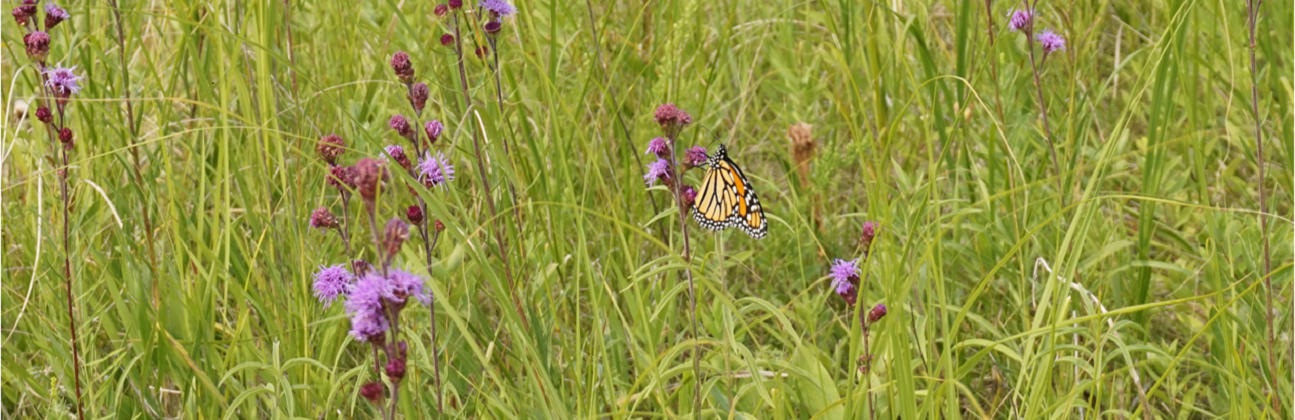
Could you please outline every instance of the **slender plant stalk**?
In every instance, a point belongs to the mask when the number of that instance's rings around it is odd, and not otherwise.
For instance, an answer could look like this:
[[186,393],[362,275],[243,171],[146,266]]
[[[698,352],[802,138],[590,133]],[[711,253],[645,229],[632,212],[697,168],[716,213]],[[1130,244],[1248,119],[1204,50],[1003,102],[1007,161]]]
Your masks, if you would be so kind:
[[1041,84],[1039,70],[1039,60],[1036,61],[1034,43],[1034,17],[1037,16],[1034,7],[1028,0],[1021,0],[1031,17],[1031,23],[1025,27],[1025,31],[1027,38],[1027,50],[1029,51],[1030,61],[1040,114],[1045,130],[1045,138],[1049,148],[1057,190],[1062,200],[1062,209],[1068,205],[1068,193],[1062,190],[1062,183],[1059,164],[1051,130]]
[[1265,166],[1262,131],[1262,125],[1258,104],[1259,99],[1256,57],[1256,34],[1258,10],[1263,0],[1247,0],[1247,19],[1249,35],[1249,57],[1251,78],[1252,110],[1256,147],[1256,156],[1258,171],[1258,187],[1260,211],[1261,235],[1265,279],[1267,291],[1265,313],[1268,344],[1267,354],[1269,369],[1270,386],[1269,395],[1275,414],[1280,413],[1280,401],[1277,395],[1277,372],[1273,349],[1275,345],[1272,307],[1274,291],[1270,276],[1266,275],[1271,271],[1270,252],[1269,248],[1266,197],[1264,184],[1265,176]]
[[[866,315],[868,312],[864,306],[860,306],[858,310],[863,342],[864,363],[866,370],[864,377],[864,391],[867,396],[870,420],[875,418],[875,409],[873,395],[869,390],[870,382],[872,356],[870,351],[869,334],[870,325],[866,320]],[[864,305],[862,299],[865,295],[866,287],[869,275],[868,265],[871,255],[871,251],[866,251],[863,262],[863,279],[861,282],[858,293],[858,305]]]
[[690,244],[687,226],[685,209],[681,207],[682,183],[677,162],[675,138],[676,134],[669,134],[668,139],[672,185],[675,206],[679,206],[679,219],[683,242],[683,257],[685,264],[684,271],[688,282],[689,292],[691,325],[693,341],[692,353],[694,373],[694,418],[700,418],[701,412],[701,375],[698,336],[698,325],[696,317],[696,295],[693,276],[691,272],[690,249]]
[[[483,190],[483,195],[490,213],[493,230],[500,258],[503,262],[506,281],[517,312],[525,328],[529,330],[530,326],[515,288],[509,259],[497,216],[497,211],[491,193],[481,146],[480,133],[474,128],[470,130],[473,134],[473,144],[479,174]],[[453,21],[458,70],[465,103],[465,116],[471,111],[473,106],[468,88],[468,83],[463,61],[463,50],[462,39],[459,22],[459,13],[455,13]]]
[[[426,269],[430,278],[433,264],[432,252],[439,237],[439,232],[429,240],[429,229],[428,218],[430,214],[425,200],[421,196],[414,194],[425,220],[416,225],[423,239]],[[440,365],[436,350],[436,337],[437,337],[434,306],[436,300],[433,296],[432,305],[429,305],[430,337],[434,365],[435,385],[434,391],[437,396],[437,413],[443,412],[443,397],[441,391],[441,380]],[[407,97],[412,99],[408,102],[414,111],[414,137],[411,141],[415,152],[415,160],[423,154],[420,138],[421,124],[421,110],[416,108],[412,100],[413,94],[413,84],[406,84]],[[415,180],[418,181],[418,172],[412,164],[408,174]],[[430,159],[430,143],[431,139],[429,138],[428,158]]]
[[[488,36],[487,38],[491,49],[490,53],[494,61],[492,71],[496,89],[497,97],[496,95],[500,118],[504,120],[504,100],[500,74],[501,70],[499,63],[499,56],[497,48],[497,43],[494,36]],[[522,227],[522,219],[520,213],[521,203],[518,198],[514,184],[509,180],[505,180],[508,187],[513,204],[513,213],[515,220],[515,224],[519,238],[518,248],[520,257],[524,260],[526,258],[525,253],[525,237]],[[505,135],[501,141],[504,145],[505,157],[512,166],[511,153],[507,136]]]

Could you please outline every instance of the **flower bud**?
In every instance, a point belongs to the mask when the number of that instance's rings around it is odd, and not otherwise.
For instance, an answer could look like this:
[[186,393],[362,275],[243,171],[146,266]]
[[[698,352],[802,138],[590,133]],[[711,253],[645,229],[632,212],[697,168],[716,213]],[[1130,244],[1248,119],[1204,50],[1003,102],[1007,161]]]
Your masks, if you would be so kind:
[[12,15],[19,26],[24,26],[29,22],[31,18],[35,17],[37,12],[36,1],[34,0],[24,0],[21,5],[17,7],[13,10]]
[[463,0],[449,0],[447,1],[448,7],[452,10],[457,10],[461,8],[463,4]]
[[46,32],[37,31],[26,34],[22,37],[26,48],[26,52],[30,59],[37,62],[43,63],[48,55],[50,39]]
[[416,205],[408,206],[406,213],[406,217],[411,224],[417,225],[421,225],[424,220],[424,215],[421,207]]
[[475,55],[480,59],[484,59],[490,52],[489,48],[483,45],[476,48],[475,51]]
[[371,203],[375,200],[383,182],[387,177],[386,171],[380,160],[369,158],[364,158],[356,163],[353,177],[355,186],[359,191],[361,196],[366,202]]
[[420,82],[411,86],[407,95],[410,102],[416,111],[421,112],[423,109],[430,95],[430,90],[426,84]]
[[664,130],[668,137],[674,138],[683,128],[691,123],[691,115],[670,103],[665,103],[656,109],[654,116],[660,127]]
[[42,106],[37,109],[36,114],[37,119],[42,122],[47,124],[52,122],[53,116],[51,110],[47,107]]
[[352,261],[352,265],[354,269],[356,277],[363,277],[369,273],[373,271],[373,266],[366,261],[357,259]]
[[385,372],[392,382],[398,382],[405,376],[406,370],[406,363],[398,358],[394,358],[389,361],[384,368]]
[[310,226],[313,228],[317,228],[323,230],[330,228],[335,228],[339,227],[339,223],[336,217],[325,207],[321,207],[313,211],[310,220]]
[[351,166],[333,166],[329,168],[329,173],[326,180],[327,184],[340,190],[346,188],[355,189],[355,169]]
[[412,163],[402,147],[398,145],[389,145],[384,150],[388,157],[396,162],[407,171],[411,169]]
[[681,209],[685,210],[692,207],[695,202],[697,194],[696,190],[691,186],[684,186],[680,194],[680,203]]
[[413,82],[415,74],[409,55],[401,50],[393,55],[390,63],[395,73],[401,81],[402,83],[409,84]]
[[389,123],[389,127],[395,131],[401,136],[408,139],[413,139],[415,135],[414,131],[410,125],[409,122],[403,115],[397,114],[390,118]]
[[442,221],[438,219],[434,223],[434,227],[437,232],[441,232],[445,230],[445,226],[442,222]]
[[398,253],[402,245],[409,237],[409,229],[408,224],[398,218],[393,217],[386,225],[383,236],[383,247],[388,257],[393,256]]
[[869,254],[871,245],[874,239],[879,226],[877,222],[871,221],[866,221],[862,227],[862,231],[859,242],[860,246],[865,254]]
[[373,404],[378,404],[383,397],[384,391],[383,385],[377,382],[368,382],[361,386],[359,393],[360,395]]
[[46,13],[45,20],[45,30],[48,31],[52,29],[60,23],[71,17],[64,9],[51,2],[46,4],[45,9]]
[[884,317],[887,313],[887,307],[883,304],[878,304],[868,312],[868,321],[870,324],[876,322]]
[[73,141],[73,131],[66,127],[59,130],[58,137],[61,143],[69,143]]
[[496,36],[502,30],[502,26],[501,22],[497,21],[490,21],[485,24],[484,27],[485,32],[490,36]]
[[449,10],[448,5],[444,4],[438,4],[434,9],[434,13],[439,17],[443,17],[447,15]]
[[316,151],[329,165],[336,164],[336,160],[345,150],[345,142],[341,137],[335,134],[330,134],[320,139],[316,147]]
[[454,36],[451,34],[445,33],[447,34],[443,34],[440,38],[440,42],[443,46],[447,46],[454,42]]
[[436,120],[431,120],[425,124],[425,133],[430,141],[434,144],[439,138],[444,130],[444,125],[440,121]]

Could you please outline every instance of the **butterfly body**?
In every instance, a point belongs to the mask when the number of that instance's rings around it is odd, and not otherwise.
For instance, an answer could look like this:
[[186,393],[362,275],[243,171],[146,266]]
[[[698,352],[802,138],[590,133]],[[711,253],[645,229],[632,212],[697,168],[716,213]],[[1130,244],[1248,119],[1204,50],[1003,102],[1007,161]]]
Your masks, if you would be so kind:
[[757,240],[767,235],[767,220],[754,190],[738,165],[728,158],[724,146],[720,145],[715,153],[707,159],[704,165],[706,172],[692,208],[693,218],[704,228],[717,231],[732,227],[737,227]]

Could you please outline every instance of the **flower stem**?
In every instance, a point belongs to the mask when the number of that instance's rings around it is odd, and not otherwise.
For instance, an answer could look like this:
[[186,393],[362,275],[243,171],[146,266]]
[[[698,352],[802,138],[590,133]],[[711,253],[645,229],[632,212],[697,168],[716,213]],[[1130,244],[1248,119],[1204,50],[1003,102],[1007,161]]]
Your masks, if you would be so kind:
[[1274,345],[1273,314],[1272,302],[1274,293],[1270,273],[1271,267],[1268,232],[1266,197],[1264,184],[1265,176],[1265,166],[1262,131],[1258,103],[1259,99],[1256,57],[1256,31],[1258,15],[1258,8],[1263,0],[1247,0],[1247,17],[1249,40],[1249,55],[1251,79],[1252,111],[1255,127],[1256,156],[1258,171],[1258,187],[1260,211],[1261,237],[1263,252],[1264,273],[1267,291],[1265,314],[1268,344],[1267,353],[1270,381],[1269,395],[1275,414],[1280,412],[1280,401],[1277,394],[1277,373],[1273,350]]
[[[433,264],[432,252],[439,237],[439,232],[429,240],[428,232],[429,228],[428,221],[430,214],[426,203],[421,196],[414,194],[425,220],[416,225],[421,235],[424,245],[426,268],[429,278],[431,277]],[[437,397],[437,413],[443,412],[443,398],[441,390],[441,379],[439,359],[437,355],[436,338],[435,306],[436,300],[433,295],[432,303],[429,307],[430,339],[434,365],[435,385],[434,391]],[[421,111],[416,108],[412,100],[408,102],[414,110],[414,116],[415,135],[411,141],[415,152],[415,160],[423,154],[419,140],[421,124]],[[410,176],[417,182],[419,177],[414,165],[409,171]],[[412,85],[406,85],[407,97],[412,97]],[[429,144],[428,156],[430,159],[430,142]]]
[[1059,164],[1051,130],[1039,75],[1039,60],[1035,59],[1034,42],[1034,31],[1035,23],[1032,19],[1037,15],[1032,4],[1027,0],[1022,0],[1031,18],[1031,23],[1024,28],[1027,38],[1027,50],[1029,51],[1030,61],[1040,114],[1045,130],[1045,138],[1049,148],[1057,190],[1060,196],[1063,208],[1068,207],[1068,194],[1062,190],[1062,183]]
[[[497,213],[486,174],[486,167],[481,146],[480,134],[477,129],[473,127],[473,144],[484,197],[491,217],[493,232],[496,239],[499,256],[503,263],[507,286],[514,302],[515,309],[521,320],[524,328],[531,329],[517,293],[512,276],[511,268],[503,237],[501,233]],[[472,110],[472,103],[468,87],[466,72],[464,66],[462,40],[458,14],[456,13],[453,20],[455,37],[458,70],[465,103],[465,115]]]
[[672,186],[674,197],[674,202],[679,209],[679,219],[683,242],[683,258],[685,263],[684,272],[688,282],[689,292],[691,325],[693,341],[693,349],[692,353],[694,373],[694,418],[700,418],[701,412],[701,374],[699,348],[698,325],[696,315],[696,295],[693,277],[691,273],[690,248],[685,209],[681,206],[682,182],[678,168],[675,143],[675,134],[670,134],[668,138]]

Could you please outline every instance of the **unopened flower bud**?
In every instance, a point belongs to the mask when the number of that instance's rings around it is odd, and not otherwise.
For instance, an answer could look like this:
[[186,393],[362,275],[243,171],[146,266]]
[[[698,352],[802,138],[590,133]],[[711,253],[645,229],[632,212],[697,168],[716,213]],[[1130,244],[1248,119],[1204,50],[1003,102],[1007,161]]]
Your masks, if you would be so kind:
[[73,131],[66,127],[59,130],[58,137],[61,143],[69,143],[73,141]]
[[403,244],[409,237],[409,229],[408,224],[398,218],[392,218],[386,225],[383,236],[383,246],[387,256],[392,256],[398,253]]
[[454,42],[454,36],[451,34],[445,33],[447,34],[443,34],[440,38],[440,42],[443,46],[447,46]]
[[27,34],[22,37],[26,48],[26,52],[31,60],[43,63],[48,54],[50,39],[46,32],[36,31]]
[[409,122],[403,115],[397,114],[390,118],[389,123],[389,127],[395,131],[401,136],[408,139],[413,139],[415,134],[415,133]]
[[490,36],[496,36],[502,30],[502,26],[501,22],[497,21],[490,21],[485,24],[484,27],[485,32]]
[[336,160],[345,150],[345,142],[341,137],[335,134],[330,134],[320,139],[316,147],[317,152],[328,164],[336,164]]
[[398,358],[394,358],[389,361],[384,368],[385,372],[392,382],[398,382],[405,376],[406,370],[406,366],[405,362]]
[[377,382],[368,382],[361,386],[359,393],[360,395],[373,404],[377,404],[383,399],[384,389],[383,385]]
[[48,31],[52,29],[66,19],[70,18],[70,14],[62,8],[51,2],[46,4],[45,8],[46,12],[45,21],[45,30]]
[[887,313],[887,307],[883,304],[878,304],[868,312],[868,321],[870,324],[876,322],[884,317]]
[[434,223],[434,227],[437,232],[440,232],[445,230],[445,226],[442,222],[442,221],[438,219]]
[[444,4],[438,4],[434,9],[434,13],[439,17],[443,17],[447,15],[449,11],[448,5]]
[[411,86],[408,94],[408,98],[415,110],[421,112],[430,96],[430,90],[426,84],[420,82]]
[[401,51],[394,54],[390,63],[395,73],[401,81],[402,83],[409,84],[413,82],[415,74],[409,55],[402,51]]
[[354,167],[353,181],[361,196],[366,202],[371,203],[375,200],[383,182],[387,177],[386,171],[380,160],[369,158],[364,158],[357,162]]
[[447,1],[448,7],[452,10],[457,10],[461,8],[463,4],[463,0],[449,0]]
[[42,106],[37,109],[36,114],[37,119],[42,122],[47,124],[52,122],[53,116],[51,110],[47,107]]
[[421,207],[416,205],[412,205],[407,208],[406,216],[410,223],[416,225],[421,225],[424,220],[424,215]]
[[425,124],[425,133],[430,141],[434,144],[439,138],[444,130],[444,125],[440,121],[436,120],[431,120]]

